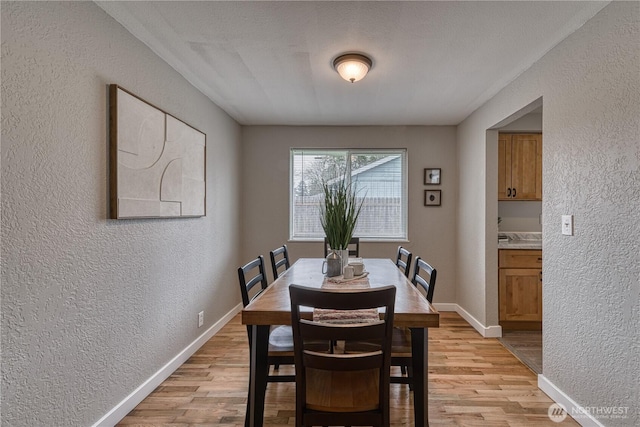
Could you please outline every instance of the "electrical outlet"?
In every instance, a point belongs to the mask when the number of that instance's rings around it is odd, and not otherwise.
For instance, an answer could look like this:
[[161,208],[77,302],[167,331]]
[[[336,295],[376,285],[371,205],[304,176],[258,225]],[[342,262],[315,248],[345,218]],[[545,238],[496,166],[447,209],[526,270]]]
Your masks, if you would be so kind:
[[202,327],[204,323],[204,311],[202,311],[198,313],[198,327]]
[[562,215],[562,235],[564,235],[573,236],[574,232],[573,227],[573,215]]

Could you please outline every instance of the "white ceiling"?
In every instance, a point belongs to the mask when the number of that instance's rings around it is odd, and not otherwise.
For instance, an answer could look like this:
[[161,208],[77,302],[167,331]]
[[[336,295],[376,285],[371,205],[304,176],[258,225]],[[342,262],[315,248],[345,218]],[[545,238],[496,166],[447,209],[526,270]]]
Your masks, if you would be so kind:
[[[609,2],[555,1],[400,2],[396,1],[299,1],[295,2],[209,1],[189,2],[181,1],[121,2],[97,1],[98,5],[154,51],[203,93],[241,124],[310,125],[452,125],[460,122],[605,6]],[[366,79],[352,84],[341,79],[332,67],[332,60],[340,54],[353,51],[365,53],[373,60],[373,67]]]

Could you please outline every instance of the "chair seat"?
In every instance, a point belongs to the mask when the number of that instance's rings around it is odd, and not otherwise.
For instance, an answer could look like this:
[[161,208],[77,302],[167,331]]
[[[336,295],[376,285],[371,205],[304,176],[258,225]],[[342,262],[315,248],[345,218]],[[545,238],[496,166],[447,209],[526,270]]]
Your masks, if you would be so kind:
[[[399,327],[394,327],[393,331],[391,349],[391,359],[400,357],[405,358],[411,358],[412,354],[411,339],[411,332],[409,328]],[[350,341],[344,344],[345,348],[345,353],[358,353],[372,350],[379,347],[380,345],[361,341]]]
[[408,328],[398,327],[394,327],[392,336],[391,357],[412,357],[411,332]]
[[[289,348],[276,347],[269,344],[268,353],[269,358],[278,357],[285,358],[283,357],[290,358],[292,361],[294,355],[293,351],[293,347]],[[280,363],[286,363],[284,362],[277,362]]]
[[293,361],[293,340],[292,331],[290,326],[272,326],[270,330],[269,341],[268,354],[271,358],[273,356],[282,357],[290,357]]
[[293,334],[291,326],[287,326],[283,325],[279,326],[275,325],[270,328],[269,343],[270,347],[278,348],[283,349],[289,348],[293,349]]
[[326,412],[340,412],[371,411],[379,408],[379,369],[359,371],[328,371],[306,368],[306,379],[307,409]]

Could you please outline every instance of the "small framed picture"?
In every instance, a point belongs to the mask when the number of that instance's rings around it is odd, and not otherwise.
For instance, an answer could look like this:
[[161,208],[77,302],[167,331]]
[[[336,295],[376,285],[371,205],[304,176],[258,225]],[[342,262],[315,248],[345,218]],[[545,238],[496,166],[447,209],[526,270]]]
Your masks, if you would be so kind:
[[440,206],[441,204],[441,190],[424,190],[424,206]]
[[424,171],[424,184],[427,185],[438,185],[442,182],[440,180],[441,174],[441,169],[439,168],[425,168]]

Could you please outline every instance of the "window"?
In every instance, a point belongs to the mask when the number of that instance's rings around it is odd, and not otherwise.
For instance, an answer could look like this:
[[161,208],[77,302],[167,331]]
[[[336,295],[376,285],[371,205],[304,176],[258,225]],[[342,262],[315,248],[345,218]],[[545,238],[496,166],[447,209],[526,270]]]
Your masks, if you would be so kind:
[[319,206],[323,199],[322,182],[348,176],[359,200],[363,201],[362,208],[354,235],[362,239],[377,240],[407,240],[407,181],[406,150],[333,150],[291,149],[290,182],[290,240],[312,240],[324,238],[324,232],[321,226],[319,216]]

